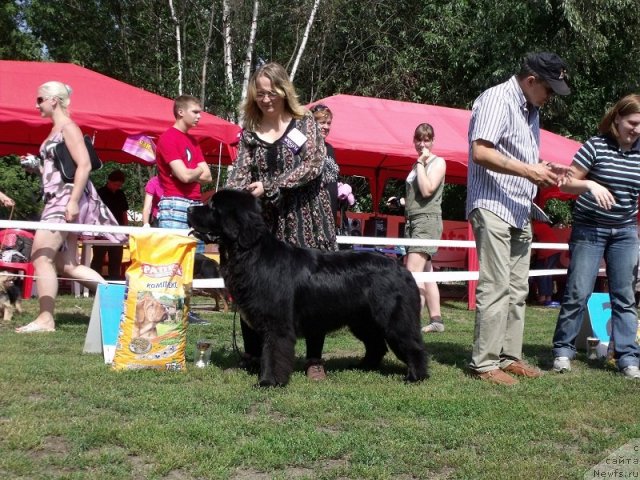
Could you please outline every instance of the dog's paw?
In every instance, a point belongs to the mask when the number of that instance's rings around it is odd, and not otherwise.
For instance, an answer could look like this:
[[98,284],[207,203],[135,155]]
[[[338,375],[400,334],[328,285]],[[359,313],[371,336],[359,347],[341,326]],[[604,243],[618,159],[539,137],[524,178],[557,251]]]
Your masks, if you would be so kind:
[[416,372],[408,372],[404,379],[405,383],[414,383],[421,382],[428,379],[429,377],[429,373],[419,374],[414,373]]
[[283,387],[286,385],[276,382],[275,380],[271,379],[260,379],[256,385],[254,386],[257,388],[268,388]]

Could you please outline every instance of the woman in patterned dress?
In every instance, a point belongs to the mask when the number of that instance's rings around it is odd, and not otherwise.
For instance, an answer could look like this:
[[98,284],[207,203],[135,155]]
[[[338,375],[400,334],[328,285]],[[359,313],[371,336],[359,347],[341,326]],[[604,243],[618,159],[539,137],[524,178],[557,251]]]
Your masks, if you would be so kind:
[[322,188],[322,172],[325,164],[326,148],[313,116],[299,104],[295,90],[283,67],[275,63],[268,63],[257,69],[250,82],[247,97],[242,107],[244,114],[244,125],[237,157],[227,181],[227,187],[249,190],[255,197],[262,199],[265,218],[278,238],[294,245],[335,251],[335,226],[332,220],[330,202],[328,192]]
[[[262,200],[263,214],[267,223],[278,238],[293,245],[330,250],[337,250],[335,227],[328,190],[324,186],[322,177],[326,156],[325,144],[312,114],[300,105],[295,89],[283,67],[276,63],[267,63],[257,68],[250,80],[246,99],[242,105],[244,128],[239,145],[238,156],[232,167],[226,186],[230,188],[245,189]],[[307,375],[320,380],[325,377],[321,359],[324,338],[307,338]],[[242,328],[245,347],[245,365],[260,357],[261,342],[255,333],[242,321]]]
[[[92,225],[117,225],[116,220],[100,199],[95,188],[89,180],[91,165],[80,128],[71,120],[68,110],[71,88],[61,82],[51,81],[40,86],[37,93],[36,105],[42,117],[51,119],[53,125],[50,133],[41,146],[40,153],[42,164],[39,170],[42,175],[45,205],[41,217],[41,222],[52,223],[80,223]],[[40,310],[36,319],[30,323],[16,329],[16,333],[55,332],[54,307],[58,289],[57,271],[67,278],[73,278],[89,288],[95,289],[98,283],[105,283],[104,279],[95,271],[77,262],[77,233],[42,230],[36,230],[32,252],[32,260],[35,270]],[[64,141],[77,166],[74,183],[65,184],[54,165],[53,158],[55,146]],[[125,237],[121,235],[105,234],[106,239],[113,241],[123,241]]]

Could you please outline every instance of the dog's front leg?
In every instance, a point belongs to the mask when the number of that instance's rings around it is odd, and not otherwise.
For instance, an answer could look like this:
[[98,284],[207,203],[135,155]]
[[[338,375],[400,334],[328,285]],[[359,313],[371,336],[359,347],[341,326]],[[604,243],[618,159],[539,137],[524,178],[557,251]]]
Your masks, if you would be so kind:
[[265,387],[278,386],[283,386],[287,384],[293,370],[295,361],[295,346],[296,338],[294,332],[266,332],[264,335],[259,382],[259,386]]
[[3,311],[4,309],[3,316],[3,322],[9,322],[12,320],[13,314],[13,304],[12,306],[8,300],[7,302],[6,302],[2,305]]

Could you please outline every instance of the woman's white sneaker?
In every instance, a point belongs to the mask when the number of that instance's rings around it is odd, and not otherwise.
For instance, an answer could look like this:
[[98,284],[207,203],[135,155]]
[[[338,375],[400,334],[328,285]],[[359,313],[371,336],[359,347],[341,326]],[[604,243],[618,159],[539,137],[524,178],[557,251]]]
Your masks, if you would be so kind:
[[640,379],[640,368],[637,366],[629,366],[625,368],[624,368],[622,372],[625,377],[631,379]]
[[553,371],[557,372],[558,373],[562,373],[570,371],[571,369],[570,359],[567,357],[557,357],[554,359],[553,366]]

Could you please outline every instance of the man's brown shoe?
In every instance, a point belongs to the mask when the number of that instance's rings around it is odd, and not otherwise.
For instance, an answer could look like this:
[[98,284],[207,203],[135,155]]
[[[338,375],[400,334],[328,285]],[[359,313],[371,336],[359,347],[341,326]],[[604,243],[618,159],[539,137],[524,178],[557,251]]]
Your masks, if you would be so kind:
[[489,383],[509,386],[514,385],[519,383],[518,380],[503,372],[500,368],[492,370],[485,372],[477,372],[473,371],[472,376],[479,379]]
[[537,378],[542,376],[542,372],[537,368],[530,365],[523,361],[519,360],[515,361],[503,369],[504,371],[512,374],[518,376],[530,378]]
[[312,364],[307,367],[306,372],[306,376],[310,379],[316,381],[321,381],[326,379],[326,373],[324,368],[322,364]]

